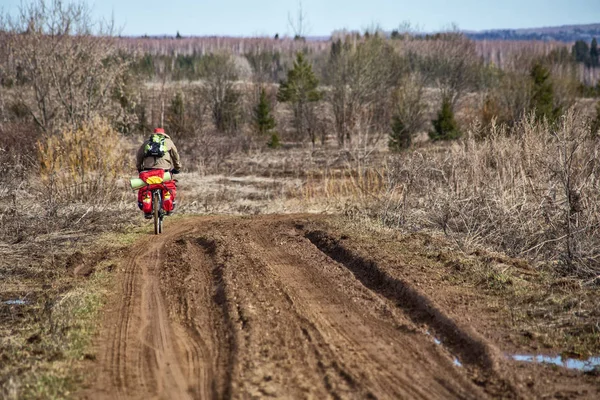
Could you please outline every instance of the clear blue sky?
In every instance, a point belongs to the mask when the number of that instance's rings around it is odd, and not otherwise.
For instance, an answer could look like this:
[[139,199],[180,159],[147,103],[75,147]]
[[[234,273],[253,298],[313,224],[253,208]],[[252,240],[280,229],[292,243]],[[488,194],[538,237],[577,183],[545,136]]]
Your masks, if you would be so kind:
[[[437,31],[456,23],[462,30],[480,30],[504,28],[519,28],[591,23],[600,23],[600,0],[303,0],[302,4],[310,27],[308,34],[312,36],[328,35],[335,29],[361,30],[377,25],[386,30],[397,28],[404,20],[426,32]],[[164,34],[173,35],[178,31],[183,35],[225,35],[230,36],[283,35],[292,33],[288,23],[288,13],[295,15],[298,8],[297,0],[131,0],[84,0],[93,7],[95,16],[109,18],[112,14],[123,35]],[[14,12],[21,0],[0,0],[0,5],[5,11]]]

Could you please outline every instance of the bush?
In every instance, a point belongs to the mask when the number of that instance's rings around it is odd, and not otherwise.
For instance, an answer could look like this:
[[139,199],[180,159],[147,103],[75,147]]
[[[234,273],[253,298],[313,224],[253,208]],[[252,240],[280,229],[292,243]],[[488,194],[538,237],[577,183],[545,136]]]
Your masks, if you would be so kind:
[[213,54],[203,58],[203,74],[206,80],[205,84],[202,88],[202,97],[210,106],[214,124],[217,130],[224,133],[233,133],[239,126],[242,117],[240,104],[241,100],[241,94],[235,87],[235,82],[238,78],[238,71],[233,58],[227,54]]
[[459,131],[457,123],[454,117],[454,113],[452,109],[451,101],[448,97],[444,97],[442,104],[442,107],[438,114],[436,119],[432,121],[434,130],[429,133],[430,138],[434,141],[443,140],[450,140],[459,138],[461,136],[461,132]]
[[400,153],[388,174],[390,186],[375,212],[387,224],[404,226],[410,230],[437,228],[467,245],[488,246],[513,256],[552,263],[558,273],[594,279],[600,272],[600,263],[596,251],[600,246],[600,192],[597,185],[600,180],[597,157],[600,141],[590,137],[587,121],[571,110],[561,117],[560,123],[551,125],[544,121],[537,121],[533,113],[525,117],[508,132],[506,128],[491,126],[491,131],[477,139],[473,132],[445,147],[445,151],[430,149]]
[[56,135],[46,136],[38,142],[39,176],[49,199],[53,199],[54,203],[78,201],[85,201],[93,203],[103,203],[117,197],[117,192],[122,191],[116,187],[117,178],[129,164],[132,157],[120,143],[120,136],[105,119],[96,118],[76,129],[66,129]]
[[308,136],[313,144],[316,142],[316,134],[315,130],[311,128],[311,119],[316,117],[313,104],[322,98],[322,94],[318,89],[319,82],[314,73],[311,65],[306,59],[305,55],[301,52],[297,53],[293,68],[288,71],[287,81],[281,82],[277,96],[278,100],[282,102],[289,102],[292,104],[294,113],[294,122],[297,133],[302,136]]
[[268,134],[271,130],[275,128],[275,120],[272,115],[271,108],[264,88],[260,88],[260,93],[259,100],[254,109],[253,117],[255,129],[258,134],[262,136]]
[[412,140],[411,135],[406,128],[400,116],[396,115],[393,119],[391,128],[392,130],[388,144],[388,147],[393,151],[397,151],[409,148],[411,144]]
[[110,26],[90,19],[90,11],[86,3],[38,0],[21,4],[15,17],[0,11],[0,30],[4,33],[3,42],[8,42],[6,60],[12,60],[2,66],[4,76],[20,85],[16,95],[20,105],[46,133],[50,133],[66,125],[79,126],[94,115],[108,116],[114,112],[114,105],[111,97],[118,81],[127,71],[130,60],[117,46]]
[[278,133],[272,133],[271,137],[267,145],[269,148],[276,149],[280,147],[280,139]]
[[538,63],[536,63],[533,67],[530,74],[533,84],[533,88],[532,105],[535,111],[536,117],[539,121],[545,118],[552,122],[556,121],[560,113],[560,109],[554,107],[554,89],[549,70],[545,67]]

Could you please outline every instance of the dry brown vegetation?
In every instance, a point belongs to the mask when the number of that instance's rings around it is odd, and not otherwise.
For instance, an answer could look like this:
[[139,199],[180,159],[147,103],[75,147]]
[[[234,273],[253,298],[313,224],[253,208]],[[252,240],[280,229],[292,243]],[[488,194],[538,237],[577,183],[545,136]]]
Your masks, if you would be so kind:
[[[452,243],[454,255],[492,250],[518,258],[548,279],[545,283],[566,282],[574,288],[561,301],[595,292],[600,284],[600,180],[598,123],[600,111],[594,100],[580,98],[579,81],[595,85],[599,71],[551,58],[566,47],[558,43],[511,43],[471,42],[454,33],[434,40],[390,40],[379,36],[344,35],[334,42],[226,38],[180,39],[131,39],[110,37],[110,30],[91,24],[85,7],[39,0],[24,9],[17,19],[4,21],[0,39],[0,171],[5,181],[0,193],[0,300],[27,299],[31,304],[20,308],[0,303],[0,397],[49,394],[28,386],[47,371],[46,366],[71,351],[56,344],[68,338],[67,331],[77,325],[69,309],[77,309],[86,293],[77,292],[85,280],[72,278],[68,258],[104,232],[125,232],[143,223],[127,185],[136,146],[153,126],[164,125],[182,152],[185,171],[181,176],[179,211],[183,214],[212,213],[255,214],[311,211],[342,213],[353,219],[409,233],[428,231]],[[295,131],[293,107],[276,101],[277,81],[284,78],[297,51],[304,51],[320,82],[323,95],[310,116],[314,132],[310,138]],[[556,122],[534,116],[534,88],[529,71],[536,62],[545,65],[551,73],[554,106],[563,112]],[[265,87],[283,144],[280,150],[266,149],[267,138],[255,135],[251,119],[259,88]],[[449,143],[430,143],[425,137],[444,97],[451,101],[464,137]],[[394,116],[402,120],[408,138],[399,153],[391,153],[386,146]],[[193,56],[195,81],[177,80],[173,67],[180,54]],[[506,288],[506,275],[478,266],[471,271],[483,281]],[[522,303],[523,309],[548,306],[549,298]],[[17,365],[23,361],[40,373],[33,377]],[[138,68],[150,59],[150,75]],[[591,315],[584,325],[596,333]],[[57,397],[69,390],[68,385],[57,389]],[[79,349],[75,359],[87,353]]]
[[532,116],[526,117],[511,130],[493,125],[482,140],[480,128],[472,128],[466,137],[451,145],[414,151],[393,159],[387,172],[391,196],[383,195],[373,210],[384,223],[409,229],[435,228],[469,246],[485,245],[514,256],[553,263],[560,273],[590,279],[587,284],[595,284],[599,272],[597,239],[600,222],[597,208],[599,188],[598,141],[589,134],[589,126],[575,111],[568,111],[556,127],[534,122]]

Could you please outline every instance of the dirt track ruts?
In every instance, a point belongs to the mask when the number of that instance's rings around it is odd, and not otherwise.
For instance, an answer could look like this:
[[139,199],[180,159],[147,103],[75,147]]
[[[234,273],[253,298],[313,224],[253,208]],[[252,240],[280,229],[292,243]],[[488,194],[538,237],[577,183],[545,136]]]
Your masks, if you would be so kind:
[[[328,238],[327,232],[309,231],[302,225],[307,216],[267,216],[252,218],[214,217],[195,218],[165,225],[166,234],[157,237],[151,236],[136,244],[136,250],[129,255],[120,274],[118,293],[107,311],[99,345],[97,384],[85,393],[88,398],[166,399],[275,397],[280,398],[388,398],[441,399],[454,398],[477,399],[490,397],[517,398],[521,396],[497,365],[493,349],[467,328],[459,326],[435,307],[435,303],[409,285],[386,275],[376,264],[360,258]],[[436,344],[424,331],[429,331],[441,339],[446,346]],[[463,366],[454,365],[454,356]]]

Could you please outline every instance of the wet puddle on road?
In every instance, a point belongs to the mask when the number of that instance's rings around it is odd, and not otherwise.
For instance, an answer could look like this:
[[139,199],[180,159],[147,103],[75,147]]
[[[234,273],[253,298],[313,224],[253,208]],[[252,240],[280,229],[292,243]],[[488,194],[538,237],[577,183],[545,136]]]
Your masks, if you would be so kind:
[[[434,336],[428,331],[425,332],[425,333],[432,338],[435,344],[438,345],[442,346],[443,345],[441,340]],[[458,367],[463,367],[463,365],[457,357],[453,355],[453,364]]]
[[18,299],[13,299],[9,300],[3,301],[4,304],[9,305],[26,305],[28,302],[26,300]]
[[516,361],[534,363],[542,363],[560,366],[568,369],[572,369],[587,372],[600,368],[600,356],[591,357],[586,360],[575,359],[571,358],[564,358],[560,356],[536,355],[518,354],[511,354],[506,357]]
[[[594,356],[587,359],[583,359],[567,358],[559,355],[555,356],[545,355],[513,354],[506,354],[507,358],[515,361],[542,364],[549,364],[558,366],[573,370],[588,372],[596,370],[600,370],[600,356]],[[430,336],[436,345],[444,346],[441,340],[434,336],[429,331],[425,331],[426,335]],[[453,355],[453,364],[458,367],[463,367],[463,365],[457,357]]]

